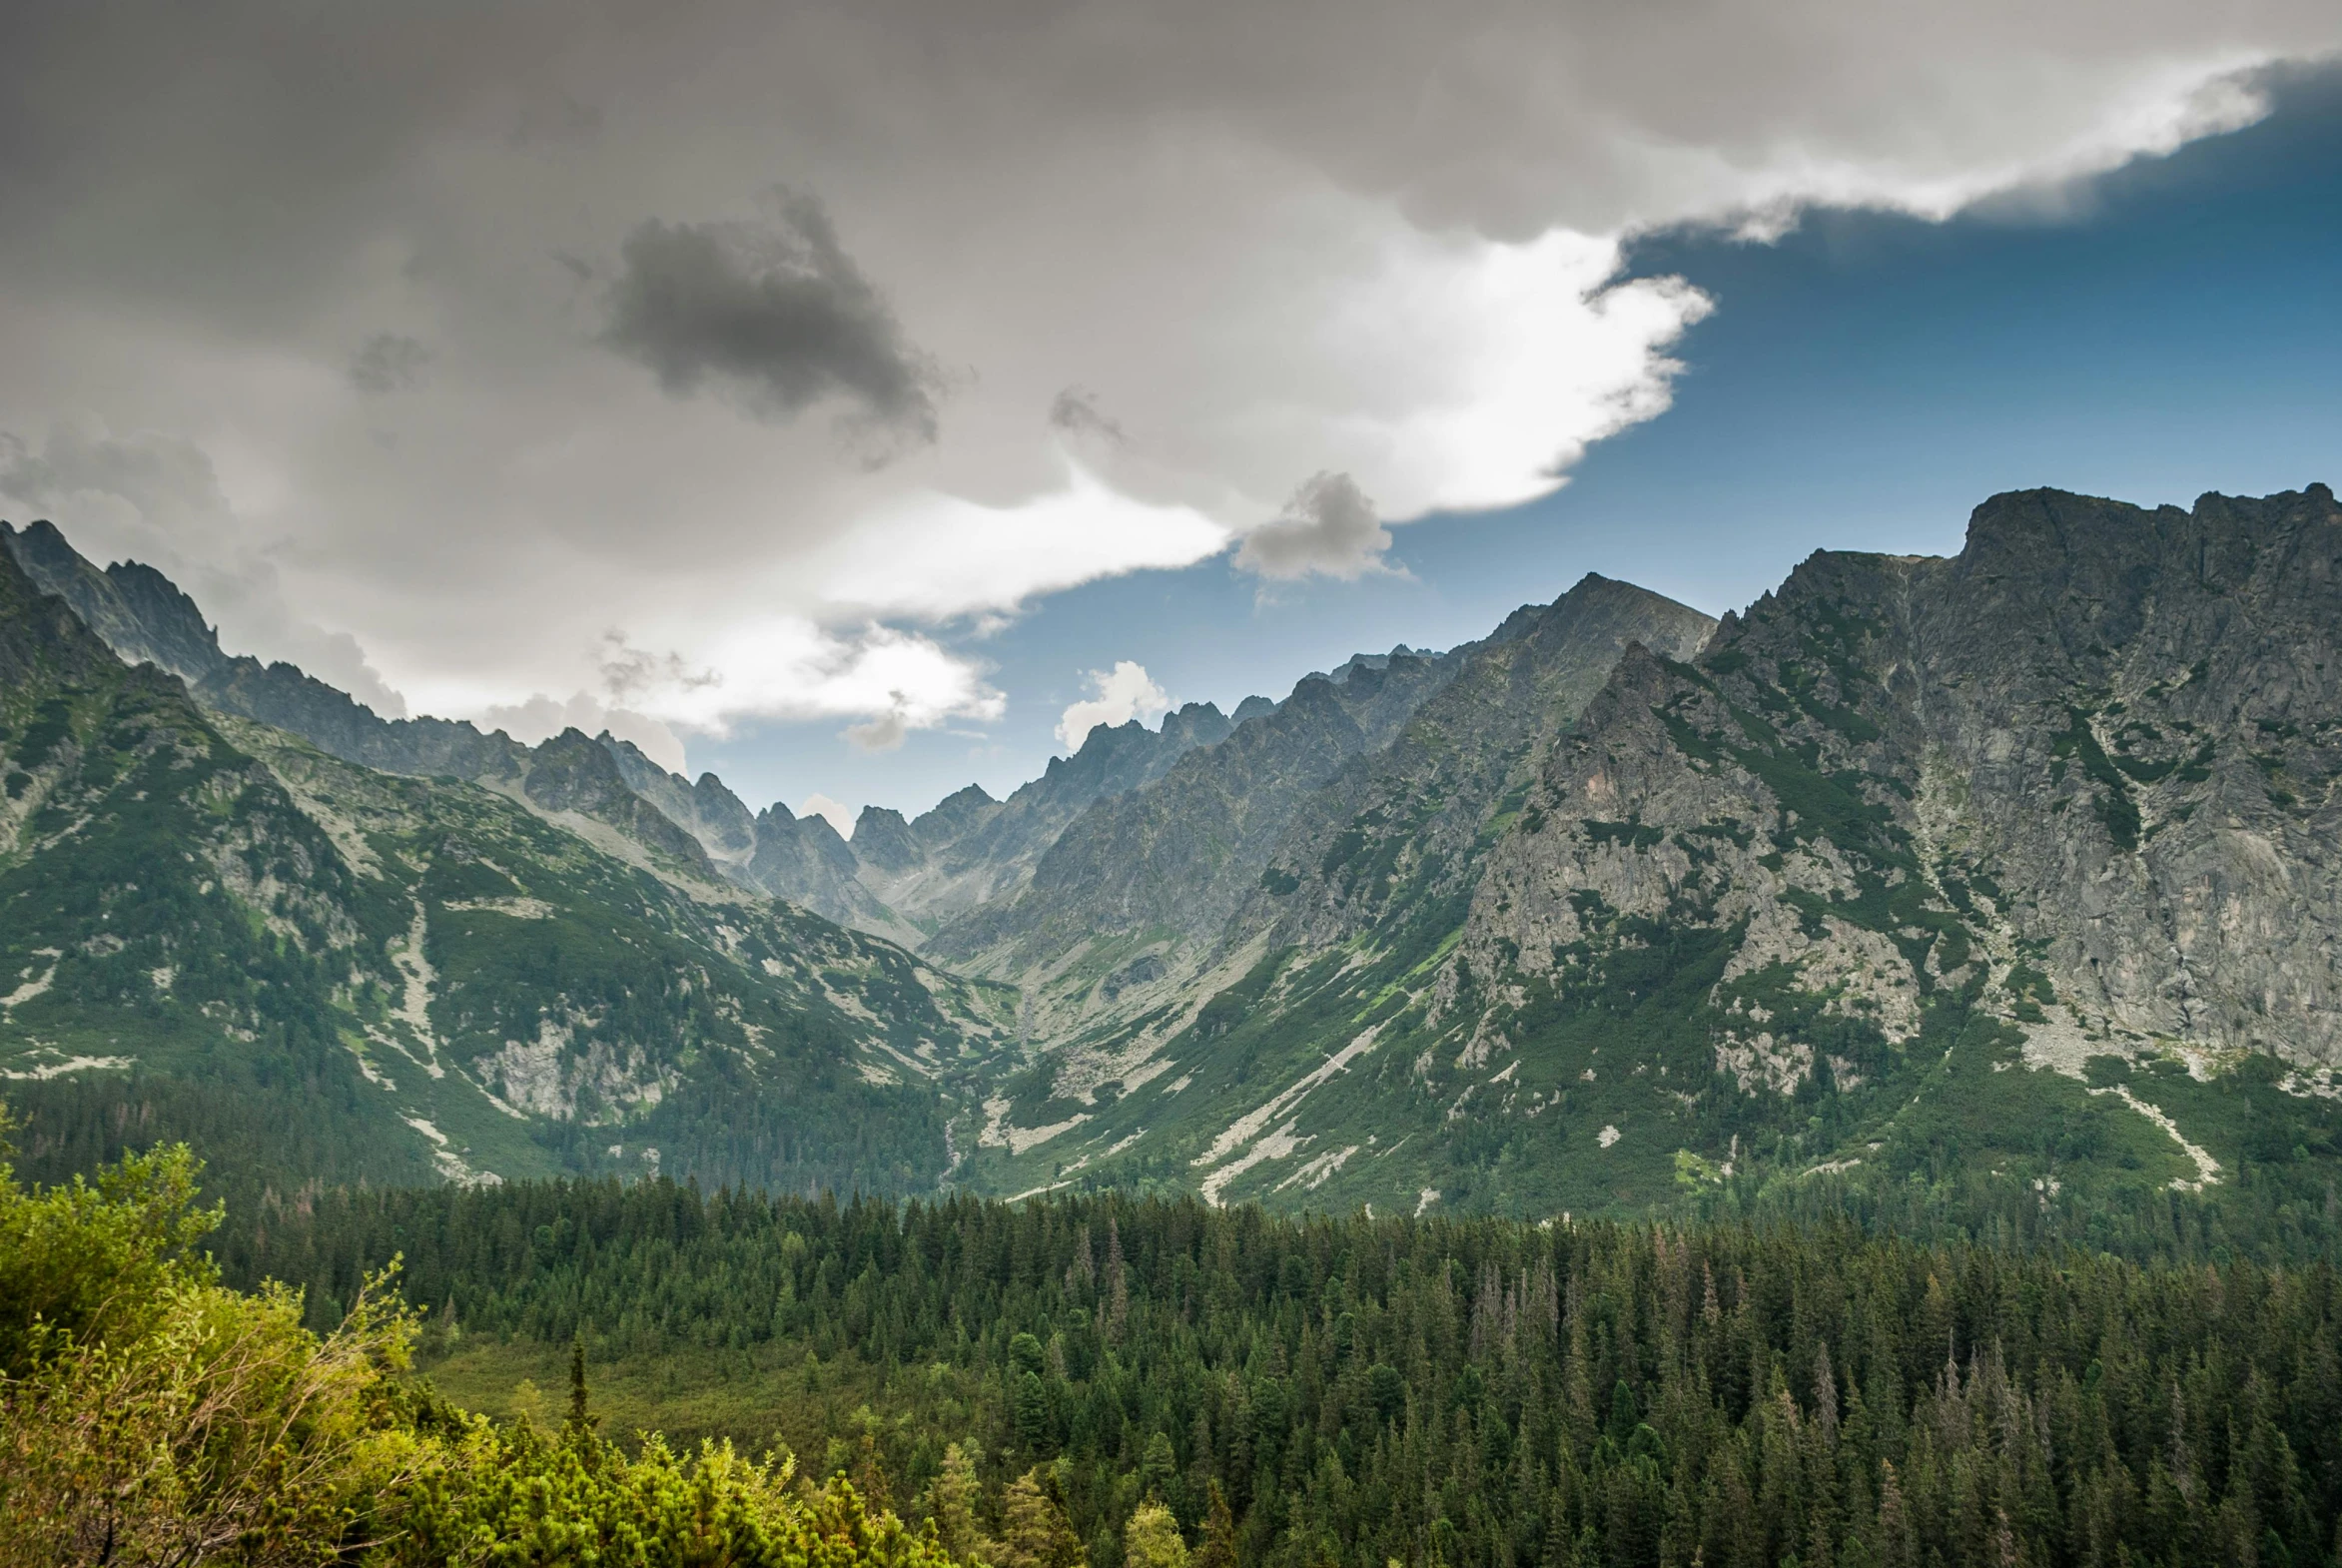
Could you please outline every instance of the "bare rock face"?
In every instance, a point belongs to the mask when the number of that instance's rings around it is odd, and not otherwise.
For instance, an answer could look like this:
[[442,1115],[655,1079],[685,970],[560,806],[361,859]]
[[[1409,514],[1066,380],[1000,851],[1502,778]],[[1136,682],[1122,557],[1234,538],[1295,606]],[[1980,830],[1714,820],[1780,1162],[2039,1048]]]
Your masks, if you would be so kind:
[[686,874],[714,883],[719,876],[698,838],[628,786],[610,750],[572,726],[528,753],[528,765],[520,790],[531,803],[550,813],[570,812],[603,823],[670,862]]
[[1357,759],[1308,800],[1283,834],[1248,899],[1240,925],[1272,929],[1276,942],[1324,947],[1369,930],[1390,915],[1468,894],[1481,852],[1515,815],[1542,749],[1577,718],[1629,648],[1647,645],[1679,659],[1692,657],[1715,629],[1713,618],[1646,590],[1590,574],[1553,604],[1526,607],[1460,662],[1454,680],[1425,700],[1386,747]]
[[[1966,987],[2050,1052],[2123,1055],[2150,1044],[2274,1054],[2306,1068],[2341,1062],[2342,808],[2342,512],[2323,486],[2253,501],[2207,494],[2190,513],[2042,491],[1998,496],[1976,510],[1962,554],[1949,560],[1818,553],[1687,664],[1639,649],[1624,661],[1577,728],[1554,744],[1472,900],[1459,978],[1497,989],[1597,962],[1623,919],[1732,931],[1737,954],[1716,999],[1728,1011],[1737,977],[1778,965],[1824,1010],[1878,1021],[1894,1039],[1937,987]],[[1719,1044],[1719,1066],[1763,1077],[1755,1024]]]
[[609,753],[627,787],[700,842],[710,860],[731,880],[745,882],[740,870],[756,851],[755,818],[738,798],[713,772],[703,772],[695,784],[662,768],[633,744],[604,731],[594,738]]
[[1070,824],[1041,857],[1023,894],[964,916],[940,935],[936,951],[965,959],[1006,957],[1011,970],[1047,962],[1102,935],[1162,932],[1192,943],[1213,939],[1257,880],[1262,863],[1308,797],[1348,761],[1384,746],[1424,699],[1454,676],[1458,656],[1430,657],[1408,652],[1351,661],[1335,674],[1306,676],[1283,702],[1250,718],[1217,743],[1187,751],[1146,786],[1100,799]]
[[[1070,827],[1094,807],[1149,785],[1174,767],[1184,755],[1225,738],[1232,725],[1211,703],[1191,703],[1167,715],[1155,730],[1134,719],[1118,726],[1097,725],[1071,757],[1053,758],[1042,775],[998,802],[972,785],[907,823],[896,813],[866,811],[852,840],[865,883],[892,908],[930,925],[945,925],[984,906],[1013,899],[1026,889],[1044,858]],[[865,846],[864,824],[873,830]]]

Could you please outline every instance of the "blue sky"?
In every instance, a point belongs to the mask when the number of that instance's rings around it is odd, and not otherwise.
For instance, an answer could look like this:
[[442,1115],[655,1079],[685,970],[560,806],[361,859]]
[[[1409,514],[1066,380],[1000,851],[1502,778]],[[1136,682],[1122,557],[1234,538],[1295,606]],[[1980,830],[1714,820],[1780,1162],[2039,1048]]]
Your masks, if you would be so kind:
[[1042,768],[1063,708],[1084,694],[1083,673],[1135,659],[1178,702],[1282,694],[1302,673],[1399,642],[1440,648],[1485,632],[1520,602],[1551,599],[1587,570],[1637,582],[1714,613],[1748,603],[1815,547],[1955,552],[1969,508],[1994,491],[2043,485],[2183,506],[2206,489],[2255,494],[2342,476],[2342,73],[2289,73],[2266,120],[2065,188],[1936,222],[1871,212],[1811,211],[1793,233],[1769,245],[1692,232],[1645,238],[1631,250],[1631,272],[1685,276],[1717,303],[1676,350],[1685,366],[1668,412],[1593,445],[1565,488],[1533,504],[1470,516],[1432,516],[1396,530],[1395,575],[1265,584],[1217,557],[1181,570],[1136,572],[1039,598],[1010,626],[951,645],[986,662],[1008,705],[998,722],[913,733],[898,751],[862,752],[832,722],[745,724],[731,740],[694,739],[691,765],[717,771],[754,804],[822,795],[916,811],[972,779],[1001,795]]

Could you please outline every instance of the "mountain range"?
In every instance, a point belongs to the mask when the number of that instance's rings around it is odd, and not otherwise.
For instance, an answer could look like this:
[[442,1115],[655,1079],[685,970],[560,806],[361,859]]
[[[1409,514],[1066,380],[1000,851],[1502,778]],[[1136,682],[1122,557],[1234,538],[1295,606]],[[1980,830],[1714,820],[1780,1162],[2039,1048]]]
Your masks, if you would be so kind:
[[1217,1201],[1547,1214],[1776,1203],[2143,1205],[2189,1200],[2328,1205],[2341,1162],[2342,509],[2320,487],[2156,509],[2044,490],[1987,500],[1953,558],[1818,552],[1754,606],[1721,619],[1595,575],[1458,648],[1361,656],[1269,699],[1105,727],[1003,801],[972,785],[916,818],[867,807],[852,833],[665,771],[624,740],[569,731],[534,746],[443,719],[387,720],[292,666],[227,655],[193,601],[148,566],[90,564],[48,523],[0,534],[0,1062],[38,1158],[71,1165],[139,1136],[228,1127],[283,1181],[469,1179],[602,1169],[781,1186],[1020,1192],[1071,1182],[1195,1189]]

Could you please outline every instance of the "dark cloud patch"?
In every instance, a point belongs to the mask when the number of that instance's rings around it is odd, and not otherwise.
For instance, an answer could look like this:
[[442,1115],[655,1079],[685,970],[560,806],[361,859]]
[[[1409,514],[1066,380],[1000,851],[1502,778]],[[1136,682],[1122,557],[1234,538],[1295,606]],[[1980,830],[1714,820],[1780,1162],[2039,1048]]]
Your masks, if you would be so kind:
[[1247,533],[1234,564],[1268,578],[1293,579],[1316,573],[1346,580],[1390,569],[1382,557],[1392,540],[1372,501],[1346,472],[1320,472],[1300,486],[1277,518]]
[[229,519],[232,511],[207,451],[186,438],[152,431],[119,437],[95,422],[67,418],[53,425],[38,451],[16,433],[0,431],[0,492],[69,518],[78,498],[109,499],[129,506],[136,515],[147,520],[159,538],[200,533]]
[[1068,387],[1056,395],[1049,412],[1049,423],[1054,428],[1076,436],[1097,436],[1119,447],[1127,441],[1127,436],[1120,422],[1100,408],[1095,393],[1078,387]]
[[612,702],[619,703],[638,697],[663,684],[689,689],[721,685],[723,677],[713,670],[693,669],[680,654],[672,651],[661,654],[632,645],[621,630],[611,629],[603,633],[597,654],[603,687]]
[[353,356],[348,373],[352,383],[363,394],[384,395],[417,388],[433,356],[427,346],[412,337],[385,332],[370,337]]
[[809,196],[783,193],[769,223],[640,224],[623,244],[620,273],[610,290],[603,344],[653,371],[668,393],[682,397],[714,382],[735,391],[758,417],[788,419],[823,401],[847,404],[846,425],[858,435],[914,445],[935,440],[940,377],[931,359],[909,343],[884,298],[840,247],[823,206]]

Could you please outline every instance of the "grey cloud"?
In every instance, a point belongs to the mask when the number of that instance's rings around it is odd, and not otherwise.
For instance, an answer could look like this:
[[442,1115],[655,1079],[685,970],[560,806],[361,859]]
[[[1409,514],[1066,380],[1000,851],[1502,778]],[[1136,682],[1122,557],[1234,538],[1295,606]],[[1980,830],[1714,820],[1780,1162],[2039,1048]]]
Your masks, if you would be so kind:
[[120,437],[83,420],[57,424],[37,451],[19,435],[0,432],[0,491],[40,506],[63,510],[77,494],[110,497],[128,504],[160,532],[227,518],[230,508],[209,455],[198,445],[181,437],[150,432]]
[[78,549],[100,564],[123,559],[145,560],[170,576],[216,620],[225,651],[287,660],[348,691],[386,717],[405,717],[406,701],[374,667],[361,643],[348,632],[323,628],[289,602],[274,563],[251,553],[240,535],[244,531],[205,448],[183,438],[150,432],[119,435],[85,422],[61,421],[37,449],[12,432],[0,432],[0,493],[52,517]]
[[[1434,8],[1404,0],[1201,0],[1173,8],[1128,0],[813,1],[773,8],[704,0],[580,0],[551,38],[536,7],[509,0],[463,5],[300,7],[250,0],[195,7],[133,4],[7,7],[0,29],[0,208],[11,215],[0,254],[70,276],[281,313],[302,291],[329,288],[357,243],[444,220],[419,193],[451,144],[469,135],[555,155],[623,145],[631,162],[717,126],[759,138],[779,126],[813,163],[848,162],[892,184],[1012,184],[1037,150],[1145,127],[1202,126],[1259,145],[1371,198],[1396,200],[1428,224],[1507,235],[1674,220],[1811,192],[1761,171],[1876,167],[1906,179],[2021,165],[2042,147],[2078,144],[2137,81],[2180,61],[2327,57],[2342,41],[2332,0],[2089,0],[2063,6],[1978,0],[1948,20],[1834,0],[1648,7],[1468,0]],[[495,174],[521,193],[541,172],[514,160]]]
[[918,444],[935,441],[940,378],[931,360],[908,342],[885,299],[841,248],[823,206],[809,195],[781,193],[770,222],[641,223],[623,243],[621,273],[610,290],[604,344],[654,372],[667,392],[684,397],[714,380],[738,390],[751,409],[763,417],[785,420],[826,399],[850,405],[849,427]]
[[662,654],[633,646],[622,632],[614,629],[602,634],[598,663],[603,688],[613,703],[637,697],[656,686],[665,685],[689,689],[721,685],[722,675],[712,670],[694,670],[680,654],[672,651]]
[[847,726],[841,733],[855,749],[867,752],[887,752],[897,750],[905,743],[910,727],[908,715],[899,707],[864,722]]
[[1373,503],[1347,473],[1321,472],[1300,485],[1278,518],[1247,533],[1234,561],[1237,566],[1271,579],[1295,579],[1315,573],[1345,580],[1391,569],[1383,558],[1392,538],[1379,519]]
[[429,348],[416,338],[386,332],[372,335],[353,356],[349,370],[350,381],[362,393],[379,396],[418,388],[433,356]]
[[1119,421],[1101,409],[1095,393],[1079,387],[1068,387],[1057,394],[1049,411],[1049,422],[1052,427],[1076,436],[1097,436],[1118,447],[1129,439]]

